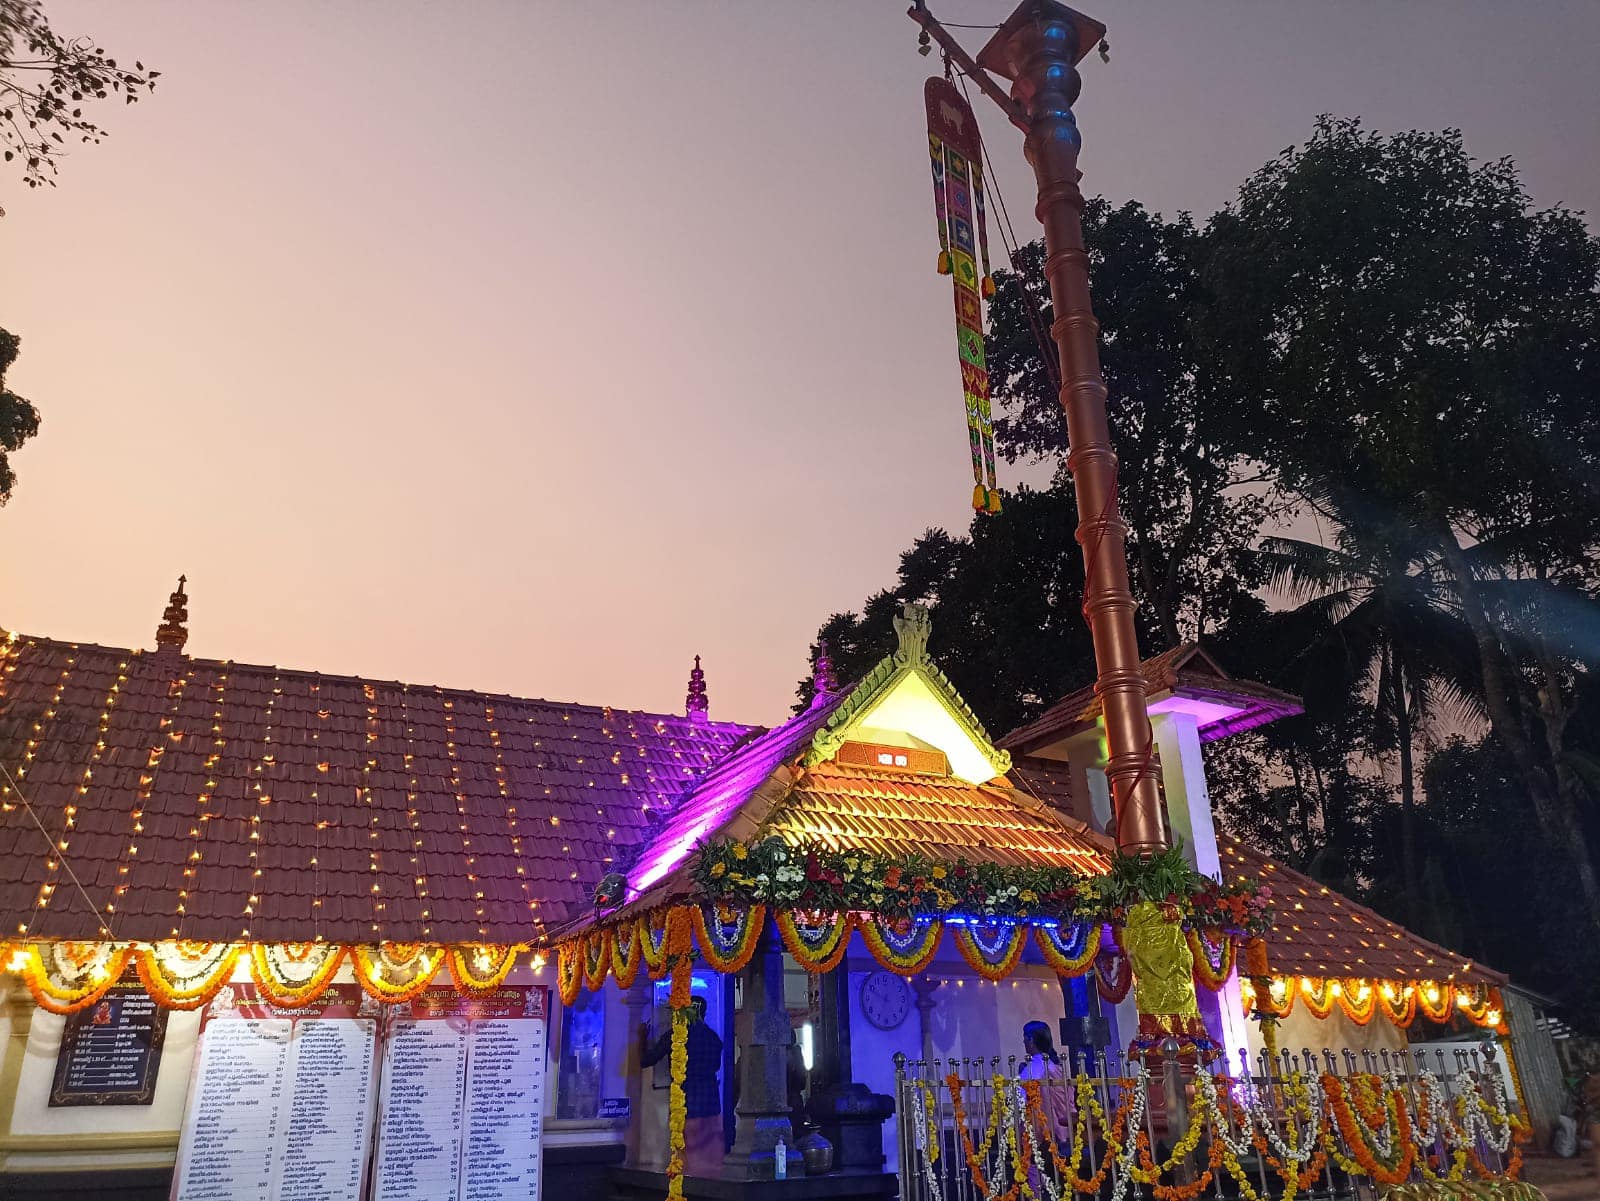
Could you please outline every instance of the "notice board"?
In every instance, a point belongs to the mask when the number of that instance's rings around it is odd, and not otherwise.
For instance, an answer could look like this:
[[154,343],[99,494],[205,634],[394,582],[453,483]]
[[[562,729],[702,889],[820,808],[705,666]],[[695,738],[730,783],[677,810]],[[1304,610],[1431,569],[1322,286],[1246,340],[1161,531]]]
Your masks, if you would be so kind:
[[378,1005],[352,984],[331,986],[314,1005],[288,1011],[263,1002],[251,984],[223,989],[204,1014],[172,1191],[173,1201],[536,1201],[539,1196],[549,997],[547,986],[502,986],[483,999],[465,999],[449,988],[429,989],[408,1004]]
[[150,1105],[153,1099],[168,1016],[146,992],[134,971],[127,973],[95,1005],[66,1017],[47,1106],[52,1107],[122,1105]]

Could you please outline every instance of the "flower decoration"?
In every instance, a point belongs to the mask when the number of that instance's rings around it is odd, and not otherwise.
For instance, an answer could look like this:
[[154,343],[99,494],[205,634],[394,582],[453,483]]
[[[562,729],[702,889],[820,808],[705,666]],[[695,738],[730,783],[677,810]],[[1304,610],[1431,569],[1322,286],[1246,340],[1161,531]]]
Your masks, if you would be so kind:
[[273,1004],[286,1008],[303,1008],[322,995],[344,959],[345,948],[337,944],[308,942],[280,944],[252,944],[250,948],[252,975],[263,996]]
[[937,953],[943,931],[943,921],[934,917],[903,918],[894,920],[872,916],[859,920],[858,925],[863,941],[876,961],[887,970],[907,977],[925,969]]
[[723,974],[737,973],[749,963],[765,924],[765,906],[758,904],[740,907],[719,905],[691,906],[688,911],[700,955],[711,968]]
[[805,970],[815,973],[830,971],[843,959],[855,922],[852,914],[837,912],[810,912],[781,909],[775,912],[775,922],[786,947]]
[[984,979],[995,982],[1009,975],[1019,961],[1027,939],[1027,927],[1020,923],[986,923],[979,925],[962,925],[955,928],[955,942],[963,957],[971,968]]
[[1034,937],[1045,963],[1060,976],[1073,978],[1092,972],[1095,959],[1100,950],[1104,928],[1103,923],[1085,919],[1065,925],[1034,927]]
[[450,946],[446,954],[446,965],[456,990],[463,995],[477,997],[488,995],[501,985],[515,963],[517,951],[516,946],[462,945]]

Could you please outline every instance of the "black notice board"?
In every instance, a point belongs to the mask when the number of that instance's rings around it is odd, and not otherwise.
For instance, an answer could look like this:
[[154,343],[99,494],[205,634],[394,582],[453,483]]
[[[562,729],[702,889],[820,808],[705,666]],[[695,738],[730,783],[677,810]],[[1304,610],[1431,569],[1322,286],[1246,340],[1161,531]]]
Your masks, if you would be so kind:
[[131,972],[113,985],[100,1002],[66,1018],[48,1105],[54,1107],[105,1105],[147,1105],[152,1104],[168,1016],[144,990],[135,973]]

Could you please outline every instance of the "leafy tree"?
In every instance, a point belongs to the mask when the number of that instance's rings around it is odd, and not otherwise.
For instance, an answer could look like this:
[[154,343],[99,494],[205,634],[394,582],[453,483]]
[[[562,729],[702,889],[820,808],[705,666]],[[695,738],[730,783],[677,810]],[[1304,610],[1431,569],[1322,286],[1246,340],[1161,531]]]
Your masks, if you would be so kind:
[[19,449],[26,440],[38,432],[39,414],[29,402],[5,386],[5,375],[19,354],[20,338],[0,328],[0,506],[9,499],[15,482],[15,475],[10,465],[9,454]]
[[[1214,628],[1237,594],[1257,582],[1243,553],[1270,511],[1262,474],[1245,454],[1252,417],[1247,406],[1215,390],[1196,338],[1199,319],[1209,305],[1199,274],[1203,237],[1185,213],[1170,222],[1132,202],[1115,209],[1100,197],[1085,205],[1084,228],[1114,445],[1119,459],[1119,505],[1129,529],[1130,572],[1152,646],[1174,645]],[[1064,463],[1068,445],[1048,331],[1053,315],[1042,271],[1043,245],[1035,243],[1019,249],[1016,272],[998,271],[986,350],[997,413],[997,439],[1006,457]]]
[[87,104],[119,93],[128,105],[152,90],[159,73],[136,62],[132,70],[120,66],[89,38],[60,36],[50,25],[38,0],[0,0],[0,138],[5,163],[20,162],[28,187],[54,184],[57,160],[70,142],[99,143],[105,132],[83,112]]
[[1303,674],[1297,689],[1317,708],[1336,711],[1358,694],[1374,697],[1378,738],[1372,750],[1397,752],[1402,879],[1408,889],[1420,883],[1416,811],[1418,792],[1414,747],[1422,722],[1443,712],[1476,718],[1474,652],[1466,631],[1452,610],[1452,598],[1439,582],[1439,566],[1426,540],[1419,542],[1411,528],[1374,523],[1338,529],[1334,547],[1283,537],[1267,538],[1258,553],[1274,591],[1294,603],[1320,627],[1300,648],[1287,648],[1289,665]]
[[1573,700],[1597,659],[1593,638],[1600,609],[1600,405],[1600,246],[1575,212],[1533,209],[1511,162],[1475,163],[1454,131],[1380,136],[1354,122],[1323,118],[1308,145],[1285,152],[1246,181],[1237,203],[1208,224],[1203,277],[1213,300],[1199,338],[1220,387],[1266,417],[1252,424],[1254,458],[1272,463],[1282,485],[1344,529],[1373,523],[1414,529],[1477,650],[1477,692],[1548,840],[1571,858],[1588,918],[1600,925],[1600,873],[1582,815],[1592,801],[1572,756]]

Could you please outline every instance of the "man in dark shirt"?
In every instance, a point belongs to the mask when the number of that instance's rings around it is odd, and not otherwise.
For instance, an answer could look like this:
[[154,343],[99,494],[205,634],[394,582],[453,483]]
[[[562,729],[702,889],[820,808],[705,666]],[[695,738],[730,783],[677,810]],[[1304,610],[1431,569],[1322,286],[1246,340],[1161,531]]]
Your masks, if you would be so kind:
[[[719,1077],[723,1054],[723,1042],[705,1021],[706,1007],[705,998],[692,998],[686,1013],[688,1022],[687,1063],[683,1085],[686,1105],[685,1142],[685,1175],[712,1176],[719,1174],[724,1154],[724,1134],[721,1119],[721,1091]],[[664,1061],[670,1064],[671,1034],[670,1028],[651,1043],[647,1027],[642,1032],[641,1067],[652,1067]]]

